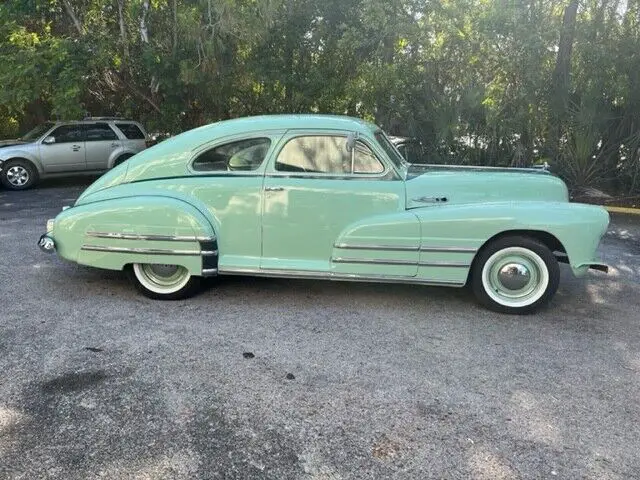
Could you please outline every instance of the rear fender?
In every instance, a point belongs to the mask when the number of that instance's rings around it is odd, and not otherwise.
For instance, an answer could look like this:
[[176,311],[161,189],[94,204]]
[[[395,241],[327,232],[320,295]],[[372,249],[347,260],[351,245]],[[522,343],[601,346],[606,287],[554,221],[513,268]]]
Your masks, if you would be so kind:
[[114,270],[120,270],[130,263],[159,263],[180,265],[188,269],[192,275],[216,274],[218,253],[215,229],[209,220],[193,205],[176,198],[153,196],[139,196],[100,201],[75,207],[65,210],[57,216],[50,236],[54,239],[58,254],[65,259],[85,265]]

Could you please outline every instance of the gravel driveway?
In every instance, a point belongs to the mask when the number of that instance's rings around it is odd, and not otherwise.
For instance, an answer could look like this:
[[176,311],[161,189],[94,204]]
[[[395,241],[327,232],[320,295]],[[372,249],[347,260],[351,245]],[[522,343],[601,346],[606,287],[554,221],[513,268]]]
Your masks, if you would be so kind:
[[204,479],[208,478],[287,479],[563,478],[624,479],[640,477],[640,217],[615,217],[602,247],[603,259],[614,267],[609,276],[598,272],[576,281],[564,267],[560,290],[550,308],[536,316],[506,317],[479,308],[466,290],[413,286],[238,278],[219,280],[195,299],[161,303],[139,296],[121,274],[76,266],[39,252],[36,243],[46,221],[78,196],[87,181],[46,182],[41,188],[23,192],[0,191],[0,479]]

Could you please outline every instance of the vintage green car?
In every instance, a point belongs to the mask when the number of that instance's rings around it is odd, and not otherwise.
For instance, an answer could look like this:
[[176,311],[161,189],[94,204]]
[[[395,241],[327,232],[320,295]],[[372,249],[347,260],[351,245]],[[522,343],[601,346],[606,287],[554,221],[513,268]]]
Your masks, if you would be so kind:
[[150,298],[177,299],[194,294],[203,276],[238,275],[406,283],[459,287],[470,285],[480,302],[493,310],[510,313],[529,313],[548,303],[558,288],[560,273],[558,262],[568,263],[575,276],[583,276],[589,268],[608,269],[596,259],[596,249],[609,224],[608,212],[600,207],[569,202],[567,186],[557,177],[543,170],[450,167],[407,164],[380,127],[358,119],[342,116],[312,115],[267,115],[223,121],[188,131],[138,154],[99,178],[74,203],[49,222],[39,244],[44,251],[56,251],[64,259],[99,268],[129,271],[138,289]]

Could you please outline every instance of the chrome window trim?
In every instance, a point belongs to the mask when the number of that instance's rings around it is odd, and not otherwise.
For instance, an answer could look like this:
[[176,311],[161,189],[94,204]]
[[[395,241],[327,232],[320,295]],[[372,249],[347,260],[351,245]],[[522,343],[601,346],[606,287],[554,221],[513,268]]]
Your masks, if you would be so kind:
[[120,253],[146,254],[157,255],[166,255],[189,256],[214,256],[218,254],[218,250],[209,251],[189,250],[167,249],[144,248],[132,247],[118,247],[99,245],[91,245],[83,244],[80,250],[89,251]]
[[439,286],[462,287],[466,284],[463,282],[444,280],[431,280],[414,277],[390,275],[378,275],[340,274],[332,272],[320,271],[313,271],[289,269],[264,269],[223,267],[218,269],[218,274],[225,275],[241,275],[271,277],[282,278],[305,279],[337,280],[342,281],[357,281],[379,283],[393,283],[416,284],[430,286]]
[[86,236],[97,238],[132,240],[166,241],[188,242],[203,241],[216,241],[216,236],[195,236],[173,235],[138,234],[128,234],[112,232],[87,231]]

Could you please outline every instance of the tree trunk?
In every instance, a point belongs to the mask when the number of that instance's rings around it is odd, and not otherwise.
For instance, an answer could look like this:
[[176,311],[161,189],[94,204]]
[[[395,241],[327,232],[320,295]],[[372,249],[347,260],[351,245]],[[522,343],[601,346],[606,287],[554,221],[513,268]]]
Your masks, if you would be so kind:
[[177,0],[173,0],[172,6],[173,22],[173,34],[172,53],[174,57],[177,53],[178,41],[178,32],[177,9]]
[[150,0],[144,0],[142,4],[142,11],[140,17],[140,31],[141,41],[145,44],[149,44],[149,36],[148,29],[146,21],[150,6]]
[[126,26],[124,16],[124,4],[125,0],[118,0],[118,8],[119,22],[121,41],[123,45],[123,55],[125,62],[129,57],[129,50],[127,36]]
[[76,16],[72,6],[69,0],[64,0],[64,6],[66,11],[68,15],[72,21],[78,33],[81,37],[84,33],[82,25],[77,16]]
[[566,117],[569,105],[571,63],[571,59],[579,0],[572,0],[564,10],[563,20],[556,63],[552,78],[550,102],[551,119],[550,126],[550,130],[547,143],[549,152],[553,161],[558,153],[560,139],[562,132],[562,124]]

